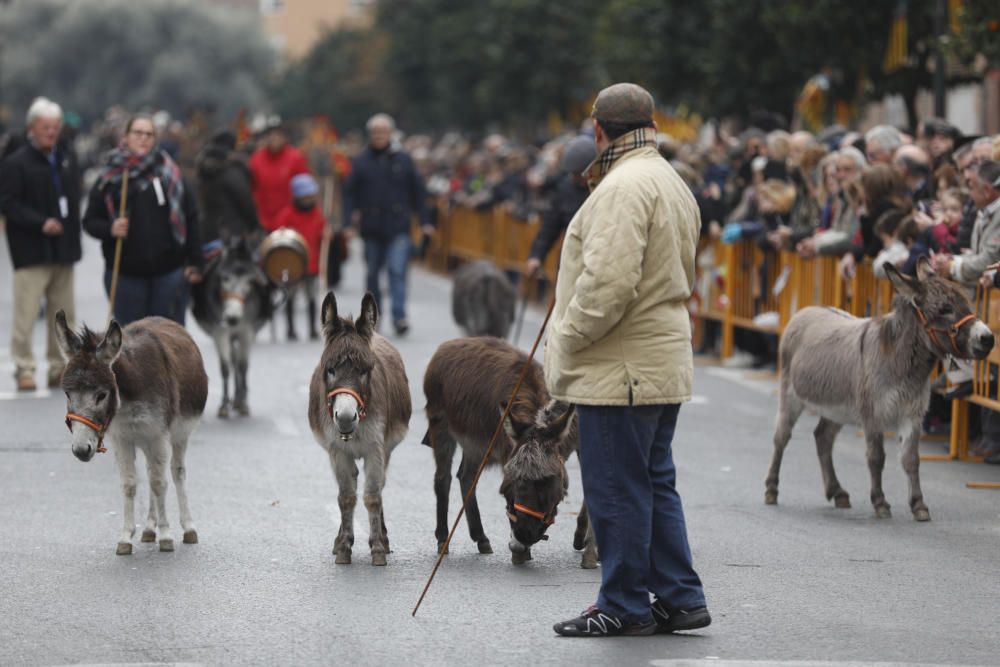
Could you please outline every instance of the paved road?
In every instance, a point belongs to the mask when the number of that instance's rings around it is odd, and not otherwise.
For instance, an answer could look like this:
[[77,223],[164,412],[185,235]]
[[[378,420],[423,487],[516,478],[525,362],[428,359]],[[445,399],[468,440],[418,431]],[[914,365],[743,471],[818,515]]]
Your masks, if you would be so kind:
[[[447,280],[417,271],[412,286],[414,331],[397,343],[406,361],[416,408],[409,435],[394,455],[386,490],[386,516],[394,550],[387,568],[370,568],[364,551],[366,524],[360,519],[354,566],[336,566],[330,552],[338,519],[335,484],[325,455],[309,434],[305,412],[308,377],[320,354],[319,343],[274,343],[265,329],[253,354],[250,376],[252,417],[240,420],[205,419],[189,450],[189,489],[202,543],[165,554],[144,543],[131,558],[114,556],[121,509],[114,459],[105,455],[84,466],[71,455],[63,421],[64,401],[57,395],[15,396],[6,348],[10,322],[10,268],[5,250],[0,263],[0,555],[0,664],[32,664],[173,662],[211,664],[649,664],[667,666],[774,664],[1000,664],[1000,492],[966,490],[967,479],[1000,481],[1000,468],[956,463],[924,464],[924,488],[934,521],[919,525],[907,517],[904,477],[891,456],[885,484],[896,518],[877,522],[866,500],[868,479],[862,444],[853,431],[842,437],[835,456],[841,481],[854,497],[854,509],[836,511],[823,500],[808,418],[802,422],[786,455],[780,507],[763,505],[763,478],[768,464],[775,399],[773,380],[704,365],[696,371],[696,401],[682,410],[675,448],[696,563],[706,584],[715,623],[699,635],[594,641],[555,638],[550,625],[581,610],[593,601],[600,573],[578,569],[579,555],[571,550],[572,519],[581,499],[577,462],[571,461],[572,488],[559,520],[527,566],[513,567],[504,553],[481,557],[462,529],[417,619],[409,614],[435,559],[431,455],[423,445],[421,374],[437,344],[458,334],[449,316]],[[81,318],[99,325],[105,306],[98,282],[101,259],[91,242],[77,274]],[[480,498],[485,525],[494,545],[503,546],[507,531],[496,471],[485,475]],[[353,262],[338,296],[356,312],[361,298],[362,267]],[[215,352],[197,330],[209,368],[211,416],[219,400]],[[537,330],[540,317],[532,313],[524,330]],[[171,521],[177,526],[175,503],[170,497]]]

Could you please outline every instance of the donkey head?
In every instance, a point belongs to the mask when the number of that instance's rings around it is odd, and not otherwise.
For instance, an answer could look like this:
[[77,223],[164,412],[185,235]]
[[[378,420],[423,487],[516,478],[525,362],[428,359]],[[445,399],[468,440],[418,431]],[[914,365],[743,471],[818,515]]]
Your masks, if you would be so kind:
[[235,328],[243,320],[246,303],[258,288],[268,286],[268,280],[253,258],[246,241],[241,238],[231,242],[224,253],[218,268],[218,297],[222,304],[222,324]]
[[[500,492],[506,499],[508,515],[514,539],[511,543],[512,552],[528,547],[545,538],[546,529],[554,522],[559,502],[564,498],[568,485],[568,478],[565,467],[566,448],[564,444],[574,423],[572,406],[552,401],[532,415],[526,415],[515,405],[503,426],[512,446],[512,454],[504,466]],[[500,406],[502,415],[505,406]]]
[[84,327],[80,334],[73,332],[67,324],[65,313],[61,310],[55,314],[55,330],[58,343],[67,363],[62,379],[62,387],[67,397],[67,425],[71,432],[73,454],[83,462],[90,461],[97,452],[102,450],[103,435],[115,414],[119,402],[117,381],[111,366],[121,351],[123,335],[120,325],[112,319],[103,337]]
[[322,304],[322,321],[325,340],[325,347],[321,360],[324,387],[328,410],[343,440],[350,440],[359,423],[366,415],[366,408],[371,392],[371,378],[376,359],[372,346],[378,315],[378,311],[374,297],[369,292],[363,298],[360,315],[356,320],[338,317],[336,298],[330,291]]
[[901,305],[912,307],[920,324],[926,333],[925,340],[929,350],[939,358],[951,356],[966,359],[987,357],[994,345],[994,335],[988,326],[977,317],[964,292],[957,284],[937,276],[927,258],[922,258],[918,261],[916,278],[907,277],[890,264],[886,264],[886,272],[898,295],[895,304],[897,310]]

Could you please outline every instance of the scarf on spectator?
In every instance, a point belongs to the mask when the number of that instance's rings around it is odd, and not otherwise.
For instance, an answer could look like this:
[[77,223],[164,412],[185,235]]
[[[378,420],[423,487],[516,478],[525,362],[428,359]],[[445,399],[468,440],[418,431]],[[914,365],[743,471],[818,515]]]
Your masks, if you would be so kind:
[[118,218],[118,211],[115,205],[119,194],[124,171],[128,170],[130,182],[146,181],[145,187],[152,187],[152,181],[158,177],[170,210],[169,217],[174,239],[181,245],[185,243],[187,236],[187,223],[182,204],[184,191],[181,170],[165,151],[155,149],[139,157],[122,146],[109,151],[96,185],[104,194],[105,203],[111,220]]
[[621,157],[627,153],[646,146],[656,147],[656,128],[646,127],[634,130],[623,135],[614,140],[612,144],[599,155],[583,174],[591,188],[595,187]]

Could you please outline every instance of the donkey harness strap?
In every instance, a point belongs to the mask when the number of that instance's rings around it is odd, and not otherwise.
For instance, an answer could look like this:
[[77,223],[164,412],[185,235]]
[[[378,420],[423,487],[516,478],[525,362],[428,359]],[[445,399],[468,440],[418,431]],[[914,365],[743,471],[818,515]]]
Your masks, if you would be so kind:
[[[961,355],[957,342],[957,336],[961,328],[967,323],[976,319],[975,315],[970,313],[953,324],[949,328],[944,329],[931,326],[921,308],[916,308],[916,312],[923,326],[930,337],[933,344],[940,350],[949,356],[956,355]],[[937,333],[947,334],[952,347],[951,351],[947,350],[937,337]]]
[[[554,524],[554,519],[547,519],[545,514],[541,512],[520,504],[514,503],[513,507],[515,511],[520,512],[528,516],[544,522],[546,526]],[[516,514],[511,512],[507,512],[508,517],[512,522],[516,522],[517,520]]]
[[109,424],[100,425],[85,416],[70,412],[66,416],[65,423],[72,434],[72,422],[79,422],[92,429],[97,433],[98,438],[97,453],[104,453],[107,451],[103,444],[104,437]]
[[236,300],[240,302],[245,304],[246,300],[246,297],[236,292],[228,291],[224,291],[220,293],[223,300],[230,299]]
[[360,420],[364,420],[366,416],[366,410],[365,403],[359,393],[352,389],[345,387],[332,389],[327,395],[328,411],[329,416],[333,419],[333,405],[334,399],[337,395],[344,394],[351,396],[358,402],[358,414]]

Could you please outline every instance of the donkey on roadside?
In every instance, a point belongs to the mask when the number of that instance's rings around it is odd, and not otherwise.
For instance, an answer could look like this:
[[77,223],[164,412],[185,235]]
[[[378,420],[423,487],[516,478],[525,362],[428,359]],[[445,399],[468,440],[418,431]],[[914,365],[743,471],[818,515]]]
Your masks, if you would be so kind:
[[454,319],[465,336],[493,336],[504,339],[508,336],[515,317],[516,299],[515,289],[505,274],[492,262],[481,260],[466,263],[455,273],[452,294],[452,311]]
[[938,361],[949,357],[984,359],[994,346],[994,336],[988,326],[976,317],[961,287],[937,277],[927,259],[921,259],[916,279],[907,277],[888,264],[885,270],[896,291],[892,313],[871,319],[860,319],[833,308],[807,307],[797,313],[788,324],[780,342],[780,395],[773,457],[766,481],[765,503],[777,504],[779,469],[793,426],[805,408],[821,415],[814,433],[827,498],[840,508],[850,508],[849,494],[839,485],[832,463],[833,441],[844,423],[860,423],[865,432],[868,465],[871,477],[871,499],[878,519],[892,516],[881,485],[885,458],[883,432],[894,431],[900,434],[902,466],[908,477],[911,513],[917,522],[931,519],[920,488],[918,444],[930,395],[929,375]]
[[382,493],[391,452],[406,436],[412,409],[408,382],[402,359],[394,346],[376,332],[378,312],[374,297],[369,292],[363,298],[360,316],[355,320],[339,317],[335,295],[330,291],[322,304],[322,319],[325,347],[310,383],[309,412],[310,427],[318,443],[327,451],[339,489],[338,502],[341,513],[341,523],[333,548],[337,564],[350,564],[354,539],[353,520],[357,497],[358,459],[363,459],[365,474],[364,503],[368,512],[370,529],[369,543],[373,565],[384,566],[390,549],[384,516]]
[[[508,399],[528,358],[524,352],[496,338],[482,337],[448,341],[439,347],[428,366],[424,380],[429,428],[422,442],[433,448],[436,467],[434,485],[437,503],[436,539],[441,550],[448,535],[448,508],[453,457],[459,444],[462,448],[462,457],[457,474],[464,499],[468,492]],[[544,538],[569,485],[564,461],[579,447],[577,421],[572,407],[552,400],[546,389],[541,366],[533,361],[504,425],[504,433],[491,454],[490,464],[504,467],[500,493],[505,497],[511,530],[509,546],[515,565],[531,559],[530,547]],[[574,548],[583,550],[581,567],[591,569],[597,566],[596,541],[583,503],[574,538]],[[492,553],[492,546],[484,532],[475,493],[465,509],[470,536],[482,554]]]
[[85,327],[79,335],[69,328],[63,310],[55,314],[57,341],[68,362],[61,383],[67,397],[66,423],[71,433],[73,454],[85,463],[104,450],[103,443],[106,436],[115,454],[124,500],[123,526],[116,550],[117,555],[132,554],[135,528],[136,448],[142,451],[146,459],[150,488],[149,510],[141,539],[144,543],[159,540],[159,551],[174,551],[174,543],[166,512],[167,466],[168,460],[177,494],[184,544],[198,543],[198,537],[188,504],[184,458],[189,438],[202,416],[207,398],[207,378],[199,349],[184,328],[172,321],[155,316],[131,323],[123,329],[113,319],[103,337]]
[[[221,418],[228,418],[234,409],[241,416],[249,416],[247,375],[250,351],[257,333],[270,319],[273,312],[272,301],[273,287],[255,261],[246,240],[238,239],[224,247],[222,253],[206,272],[205,281],[192,287],[192,312],[200,327],[213,338],[219,357],[222,377],[223,397],[217,414]],[[231,368],[234,372],[235,401],[230,401],[229,380]]]

